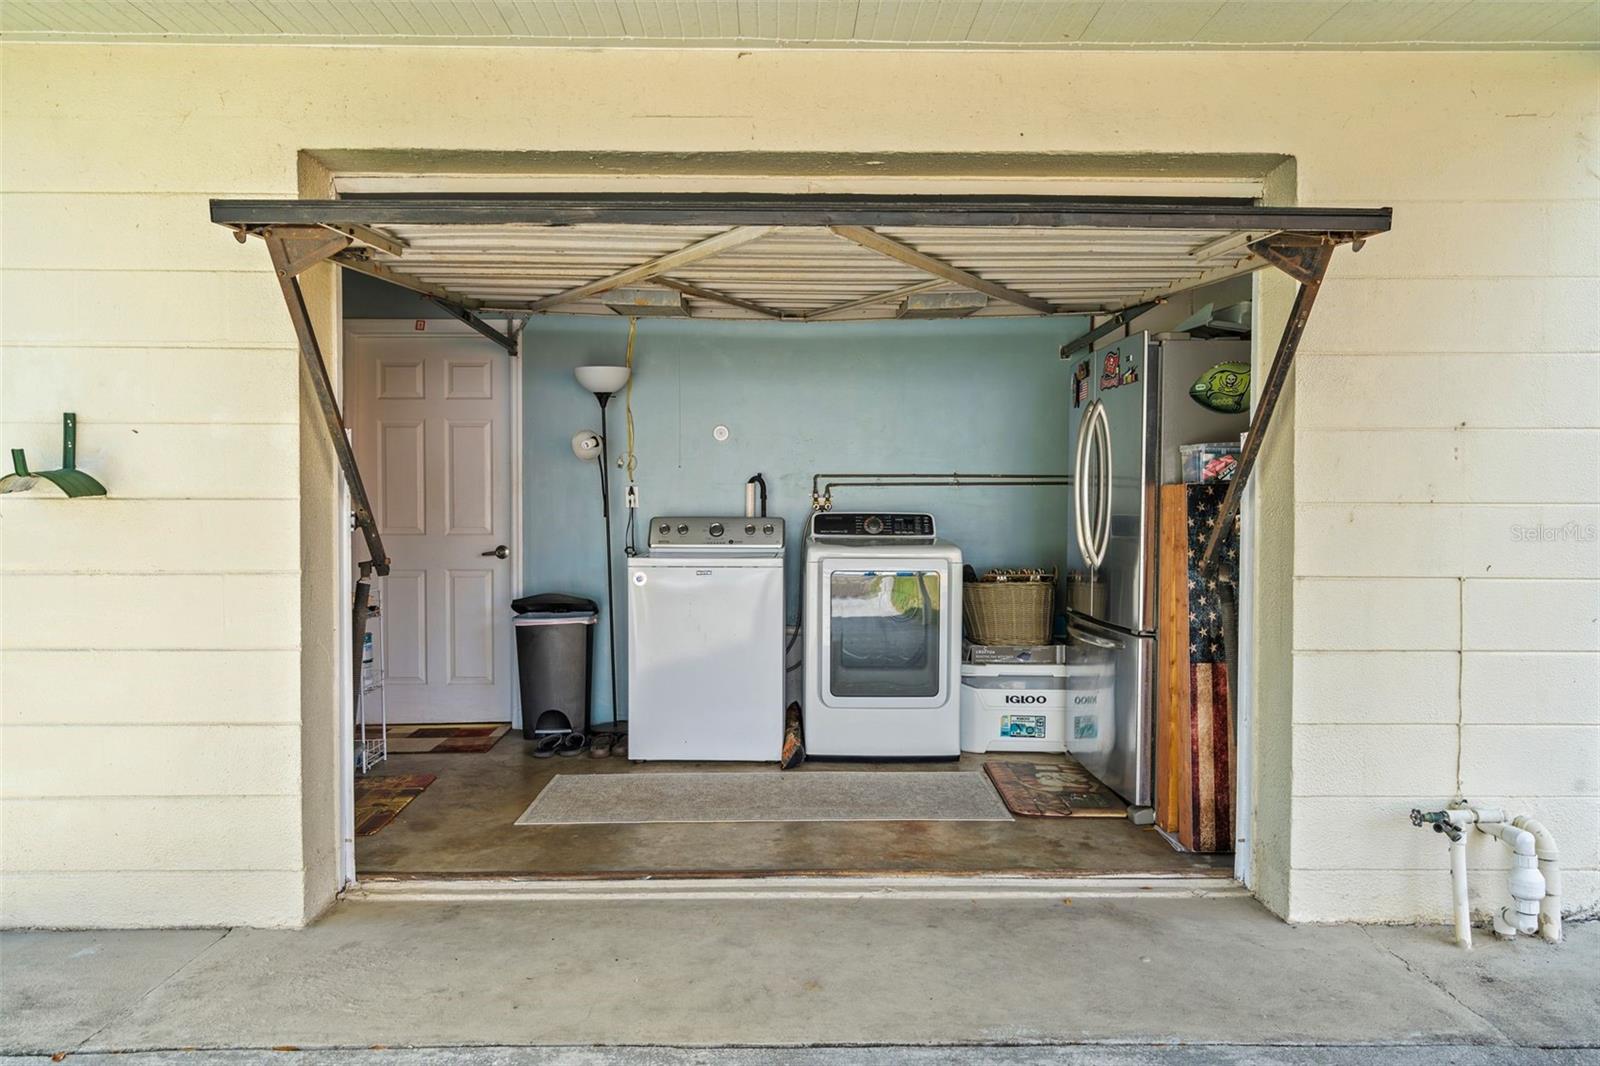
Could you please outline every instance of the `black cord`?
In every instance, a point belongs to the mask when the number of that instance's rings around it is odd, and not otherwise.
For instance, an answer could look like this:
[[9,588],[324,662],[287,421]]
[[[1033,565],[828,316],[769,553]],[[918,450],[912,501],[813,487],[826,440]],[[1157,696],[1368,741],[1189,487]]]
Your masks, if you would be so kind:
[[611,708],[612,714],[611,724],[614,730],[619,729],[621,722],[617,683],[615,607],[613,564],[611,553],[612,539],[609,505],[609,487],[606,467],[608,462],[606,403],[610,394],[596,394],[602,412],[602,453],[599,461],[603,515],[605,532],[605,565],[607,596],[608,645],[612,704]]
[[[803,619],[797,623],[794,633],[786,644],[784,655],[786,662],[789,655],[802,635],[803,629]],[[804,663],[803,658],[797,663],[785,666],[785,673],[791,673],[799,669]]]

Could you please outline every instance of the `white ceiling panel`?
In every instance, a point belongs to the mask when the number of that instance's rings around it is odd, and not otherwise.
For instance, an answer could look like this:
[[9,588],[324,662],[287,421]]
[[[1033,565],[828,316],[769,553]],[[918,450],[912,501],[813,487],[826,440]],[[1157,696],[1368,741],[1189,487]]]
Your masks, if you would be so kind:
[[1592,44],[1600,34],[1600,0],[1594,0],[1589,5],[1584,6],[1561,21],[1553,25],[1542,34],[1542,38],[1551,42],[1581,46],[1587,43]]
[[1222,4],[1207,22],[1194,33],[1196,43],[1263,45],[1303,43],[1344,6],[1344,0],[1299,0],[1293,3],[1264,4],[1233,0]]
[[[1466,5],[1432,30],[1432,34],[1447,39],[1466,42],[1482,38],[1511,41],[1534,41],[1548,39],[1551,30],[1569,18],[1581,16],[1583,8],[1593,9],[1594,5],[1530,0],[1479,0]],[[1590,25],[1590,34],[1600,32],[1600,26]]]
[[1467,0],[1441,0],[1433,4],[1393,3],[1388,0],[1357,0],[1342,5],[1307,37],[1310,42],[1347,42],[1353,44],[1368,44],[1382,42],[1424,41],[1434,28],[1449,20],[1466,5]]
[[136,0],[8,0],[0,5],[0,34],[12,39],[410,43],[639,47],[1083,48],[1188,46],[1201,48],[1594,47],[1600,44],[1600,4],[1593,0]]
[[1190,43],[1223,5],[1219,0],[1129,0],[1123,3],[1104,3],[1096,5],[1098,9],[1086,32],[1086,43],[1097,45],[1123,45],[1170,41],[1177,36]]

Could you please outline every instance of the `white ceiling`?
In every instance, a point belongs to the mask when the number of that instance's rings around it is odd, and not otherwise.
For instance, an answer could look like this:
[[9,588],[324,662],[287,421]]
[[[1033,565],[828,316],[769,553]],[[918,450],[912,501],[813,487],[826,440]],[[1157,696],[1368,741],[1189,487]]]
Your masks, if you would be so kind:
[[0,5],[0,33],[8,39],[402,43],[692,47],[1132,48],[1140,47],[1350,49],[1413,47],[1564,48],[1600,46],[1600,0],[864,0],[5,0]]

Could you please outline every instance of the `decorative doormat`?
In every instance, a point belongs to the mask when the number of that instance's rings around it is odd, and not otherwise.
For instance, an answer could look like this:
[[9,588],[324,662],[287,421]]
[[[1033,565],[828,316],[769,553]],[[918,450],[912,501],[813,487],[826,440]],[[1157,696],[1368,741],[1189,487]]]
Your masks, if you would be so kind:
[[783,772],[775,769],[765,772],[652,772],[556,775],[515,824],[520,825],[739,822],[898,821],[1012,821],[1005,806],[985,778],[976,772],[861,771],[817,771]]
[[510,729],[509,723],[449,723],[445,724],[389,724],[388,729],[388,750],[390,754],[452,753],[481,753],[489,751]]
[[994,760],[985,762],[984,769],[1010,811],[1019,816],[1050,817],[1125,817],[1127,808],[1123,801],[1070,757],[1062,757],[1061,761],[1041,762]]
[[355,783],[355,835],[361,837],[374,835],[390,823],[410,802],[418,797],[437,778],[432,773],[360,776]]

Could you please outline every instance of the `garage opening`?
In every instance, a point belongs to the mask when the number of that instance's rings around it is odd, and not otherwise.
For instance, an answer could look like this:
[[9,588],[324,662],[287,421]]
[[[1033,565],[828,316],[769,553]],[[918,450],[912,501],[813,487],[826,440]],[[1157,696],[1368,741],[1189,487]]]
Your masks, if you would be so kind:
[[[1388,229],[1388,209],[1265,208],[1238,201],[1084,201],[1066,197],[622,196],[468,196],[213,203],[213,220],[267,240],[348,481],[358,530],[351,656],[355,864],[362,877],[600,878],[705,875],[1229,874],[1237,780],[1234,713],[1239,499],[1332,250]],[[345,395],[335,395],[295,277],[327,260],[345,268]],[[1252,272],[1269,265],[1301,283],[1287,329],[1265,342],[1252,383]]]

